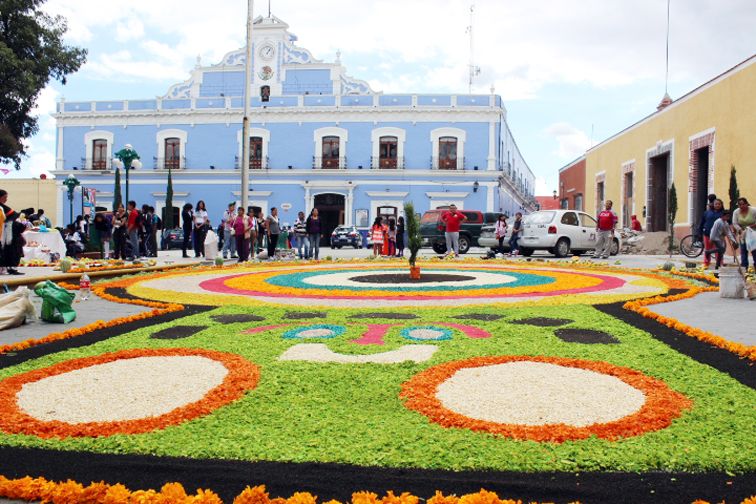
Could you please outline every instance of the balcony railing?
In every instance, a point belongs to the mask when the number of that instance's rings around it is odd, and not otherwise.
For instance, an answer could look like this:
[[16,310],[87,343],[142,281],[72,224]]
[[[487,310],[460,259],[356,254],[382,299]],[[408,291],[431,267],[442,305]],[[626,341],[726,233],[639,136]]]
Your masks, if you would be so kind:
[[81,158],[81,164],[77,169],[84,170],[111,170],[111,159],[87,158]]
[[435,157],[431,157],[431,169],[438,170],[464,170],[465,162],[465,158],[458,158],[454,159]]
[[404,157],[391,158],[371,157],[371,165],[372,169],[404,169]]
[[313,159],[313,169],[347,169],[347,157],[331,158],[326,158],[314,156]]
[[[268,156],[264,156],[259,159],[250,158],[249,167],[251,169],[269,169],[269,161]],[[235,169],[241,169],[241,156],[235,156]]]
[[157,169],[161,170],[168,169],[181,169],[186,168],[186,159],[184,155],[179,158],[163,158],[153,157],[153,169]]

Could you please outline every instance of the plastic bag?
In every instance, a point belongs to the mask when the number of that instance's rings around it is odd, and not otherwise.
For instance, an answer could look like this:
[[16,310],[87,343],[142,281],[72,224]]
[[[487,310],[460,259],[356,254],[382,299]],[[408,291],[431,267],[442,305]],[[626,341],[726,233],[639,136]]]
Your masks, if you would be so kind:
[[746,249],[750,252],[756,249],[756,230],[750,227],[747,227],[745,233],[745,237],[744,241],[746,246]]
[[19,326],[25,322],[29,308],[33,309],[30,302],[24,295],[21,287],[18,290],[10,293],[0,295],[0,330]]
[[218,253],[218,237],[216,233],[211,230],[207,233],[204,245],[205,250],[205,258],[208,260],[214,260]]
[[76,319],[76,313],[71,307],[76,295],[68,291],[48,280],[40,287],[35,287],[36,294],[42,297],[43,301],[41,313],[41,318],[47,322],[69,323]]

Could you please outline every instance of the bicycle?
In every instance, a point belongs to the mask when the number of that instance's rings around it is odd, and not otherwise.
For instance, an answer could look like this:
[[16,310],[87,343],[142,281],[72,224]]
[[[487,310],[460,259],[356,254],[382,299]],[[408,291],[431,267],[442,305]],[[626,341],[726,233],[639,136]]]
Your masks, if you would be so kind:
[[697,234],[691,234],[683,238],[680,243],[680,249],[682,253],[686,256],[690,258],[694,258],[699,256],[703,253],[704,249],[703,240],[702,236]]

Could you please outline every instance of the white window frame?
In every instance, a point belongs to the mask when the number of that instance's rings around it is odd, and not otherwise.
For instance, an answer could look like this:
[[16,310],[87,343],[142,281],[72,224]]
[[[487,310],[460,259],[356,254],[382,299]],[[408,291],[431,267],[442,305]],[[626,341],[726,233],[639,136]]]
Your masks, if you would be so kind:
[[348,141],[348,130],[338,127],[325,127],[314,130],[315,153],[314,156],[322,162],[323,152],[323,137],[336,136],[339,138],[339,160],[346,158],[346,145]]
[[[263,169],[267,169],[268,167],[266,160],[268,159],[268,148],[270,140],[270,131],[262,128],[249,128],[249,136],[246,142],[249,142],[249,138],[258,137],[262,138],[262,155]],[[239,130],[237,133],[238,151],[238,158],[242,163],[243,157],[243,145],[242,138],[243,130]],[[253,206],[259,206],[258,204]]]
[[105,140],[107,143],[107,156],[106,160],[107,162],[106,166],[110,167],[113,154],[114,133],[101,130],[99,130],[89,132],[84,135],[85,149],[85,158],[87,166],[81,168],[88,170],[92,170],[93,154],[93,142],[96,140]]
[[185,160],[186,154],[185,147],[188,142],[188,136],[186,131],[177,129],[160,130],[156,135],[157,147],[157,159],[165,159],[165,140],[169,138],[178,138],[180,142],[180,160],[179,169],[185,169]]
[[466,138],[466,131],[458,128],[448,127],[444,127],[431,130],[430,135],[430,139],[432,143],[432,155],[433,159],[438,159],[439,155],[439,142],[441,137],[455,137],[457,140],[457,161],[462,160],[462,169],[464,169],[465,146]]
[[404,147],[406,140],[406,132],[404,129],[393,127],[382,127],[380,128],[373,129],[371,134],[373,147],[372,150],[373,168],[379,168],[377,161],[380,155],[380,139],[383,137],[397,137],[397,150],[398,168],[404,168],[402,161],[404,157]]

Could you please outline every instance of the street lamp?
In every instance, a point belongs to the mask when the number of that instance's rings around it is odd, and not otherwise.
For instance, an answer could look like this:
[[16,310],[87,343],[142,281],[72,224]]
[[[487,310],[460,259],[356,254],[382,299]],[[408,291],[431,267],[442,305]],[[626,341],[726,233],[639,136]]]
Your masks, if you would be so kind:
[[132,168],[139,169],[144,165],[139,161],[140,157],[130,144],[126,144],[125,148],[115,153],[115,157],[112,162],[118,168],[125,168],[126,172],[126,201],[128,204],[129,198],[129,170]]
[[554,190],[553,193],[553,199],[556,200],[558,196],[557,190]]
[[80,185],[80,181],[72,174],[69,174],[67,178],[62,183],[67,187],[68,191],[68,196],[70,204],[70,222],[73,222],[73,194],[76,187]]

